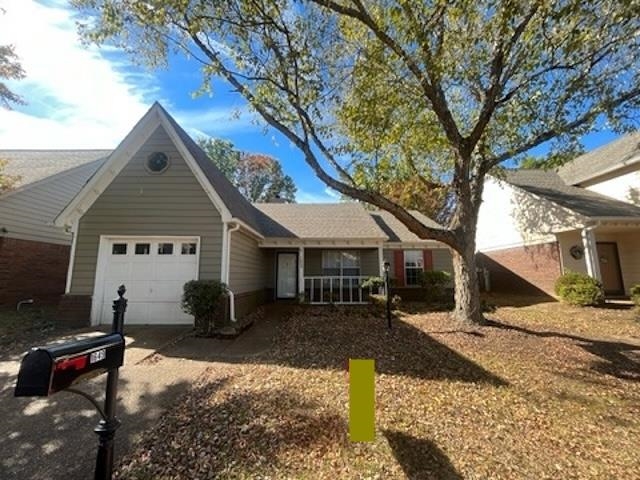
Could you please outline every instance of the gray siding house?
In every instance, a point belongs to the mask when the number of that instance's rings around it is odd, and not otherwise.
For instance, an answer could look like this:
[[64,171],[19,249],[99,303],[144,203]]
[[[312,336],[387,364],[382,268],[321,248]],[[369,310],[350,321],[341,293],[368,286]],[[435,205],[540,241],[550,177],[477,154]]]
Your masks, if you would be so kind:
[[[70,231],[73,237],[65,293],[61,301],[61,310],[70,316],[97,324],[111,322],[111,303],[118,285],[125,283],[129,302],[127,323],[162,324],[190,323],[194,320],[181,311],[180,300],[184,283],[193,279],[215,279],[227,284],[231,301],[230,315],[233,322],[265,302],[284,299],[302,299],[309,303],[361,303],[367,301],[360,286],[367,277],[381,275],[383,261],[393,263],[392,275],[398,286],[410,290],[417,287],[417,275],[421,270],[437,268],[452,271],[450,250],[441,243],[419,239],[391,216],[383,212],[373,212],[356,203],[322,204],[250,204],[231,184],[197,145],[163,108],[156,102],[122,142],[86,181],[55,219],[56,227]],[[414,216],[424,222],[433,222],[415,211]]]

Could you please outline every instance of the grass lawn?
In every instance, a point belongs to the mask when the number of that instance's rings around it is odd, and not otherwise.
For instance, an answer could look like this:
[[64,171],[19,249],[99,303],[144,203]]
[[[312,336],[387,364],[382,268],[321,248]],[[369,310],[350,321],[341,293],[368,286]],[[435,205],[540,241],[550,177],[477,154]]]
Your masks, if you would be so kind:
[[[502,306],[489,315],[491,326],[461,329],[451,323],[446,313],[424,313],[412,306],[410,312],[399,313],[393,331],[387,332],[383,321],[364,309],[295,308],[290,318],[279,320],[275,348],[267,354],[235,364],[213,363],[199,382],[120,464],[118,479],[272,478],[337,479],[342,478],[503,479],[640,478],[640,321],[632,310],[572,308],[552,302],[527,306]],[[375,358],[377,439],[370,443],[351,443],[348,439],[348,358]]]

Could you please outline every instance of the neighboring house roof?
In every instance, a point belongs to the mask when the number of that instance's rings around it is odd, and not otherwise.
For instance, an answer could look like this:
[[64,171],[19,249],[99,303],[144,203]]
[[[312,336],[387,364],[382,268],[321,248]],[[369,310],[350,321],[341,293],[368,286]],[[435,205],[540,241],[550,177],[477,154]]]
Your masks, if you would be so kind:
[[558,173],[553,171],[522,169],[518,170],[505,170],[505,181],[526,191],[547,199],[559,205],[589,218],[600,217],[631,217],[640,218],[640,207],[628,203],[622,202],[586,189],[566,184]]
[[[412,232],[392,214],[386,211],[376,211],[369,213],[380,229],[384,232],[391,242],[410,242],[425,241]],[[428,217],[415,210],[411,210],[409,213],[426,226],[429,227],[442,229],[443,227]]]
[[[362,238],[387,240],[386,236],[377,225],[369,213],[361,204],[353,202],[345,202],[329,204],[298,204],[276,203],[258,203],[254,204],[261,212],[298,238],[321,239],[355,239]],[[265,236],[278,237],[278,232],[266,228],[264,232]]]
[[0,228],[3,234],[9,237],[27,240],[66,244],[70,243],[70,236],[61,229],[53,226],[53,221],[62,209],[80,190],[87,181],[106,159],[99,159],[75,167],[21,187],[0,196]]
[[0,150],[0,160],[7,160],[7,164],[3,171],[8,175],[19,177],[15,187],[18,187],[33,183],[78,166],[84,165],[99,159],[107,157],[112,150]]
[[640,163],[640,130],[622,137],[576,158],[558,169],[558,174],[567,184],[576,185],[636,163]]

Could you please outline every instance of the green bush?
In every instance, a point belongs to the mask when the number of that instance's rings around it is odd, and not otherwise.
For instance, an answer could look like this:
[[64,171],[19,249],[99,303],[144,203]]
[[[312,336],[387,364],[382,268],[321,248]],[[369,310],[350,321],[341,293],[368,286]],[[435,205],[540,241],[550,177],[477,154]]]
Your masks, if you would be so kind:
[[384,279],[380,277],[376,276],[372,276],[363,281],[360,286],[361,288],[368,289],[372,292],[376,291],[379,289],[384,287]]
[[226,321],[226,301],[227,297],[225,284],[214,280],[193,280],[185,283],[181,305],[184,312],[190,315],[194,316],[194,325],[197,336],[209,336],[213,334],[214,330],[223,326]]
[[637,284],[632,286],[630,290],[631,298],[634,304],[638,307],[640,307],[640,284]]
[[555,293],[564,301],[572,305],[581,306],[598,305],[604,301],[604,291],[600,282],[587,275],[574,272],[567,272],[559,277],[556,281],[555,286]]
[[446,286],[450,283],[451,276],[448,272],[435,270],[433,271],[424,271],[421,280],[421,284],[426,290],[427,300],[438,300],[443,299]]
[[[369,296],[370,303],[379,310],[383,311],[386,309],[386,305],[387,299],[386,295],[378,294],[373,294]],[[391,298],[391,308],[394,309],[398,308],[401,302],[401,297],[398,295],[393,295]]]

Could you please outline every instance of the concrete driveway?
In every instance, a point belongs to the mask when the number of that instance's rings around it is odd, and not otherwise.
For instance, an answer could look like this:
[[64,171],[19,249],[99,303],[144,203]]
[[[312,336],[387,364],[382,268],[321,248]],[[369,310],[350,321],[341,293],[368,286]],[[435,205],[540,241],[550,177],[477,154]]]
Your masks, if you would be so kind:
[[[12,397],[20,360],[25,352],[0,352],[0,464],[0,478],[4,480],[15,479],[62,479],[66,480],[92,478],[98,439],[93,430],[100,418],[86,399],[67,392],[61,392],[47,398],[33,399]],[[157,355],[157,349],[173,349],[190,330],[184,327],[126,327],[127,347],[124,367],[120,369],[118,416],[122,424],[116,435],[116,459],[121,456],[146,428],[150,427],[173,402],[185,391],[210,363],[204,359]],[[82,389],[103,398],[106,374],[81,385]],[[87,331],[78,335],[65,337],[60,341],[104,333],[99,331]],[[209,349],[216,351],[216,346],[223,347],[220,341],[210,340]]]

